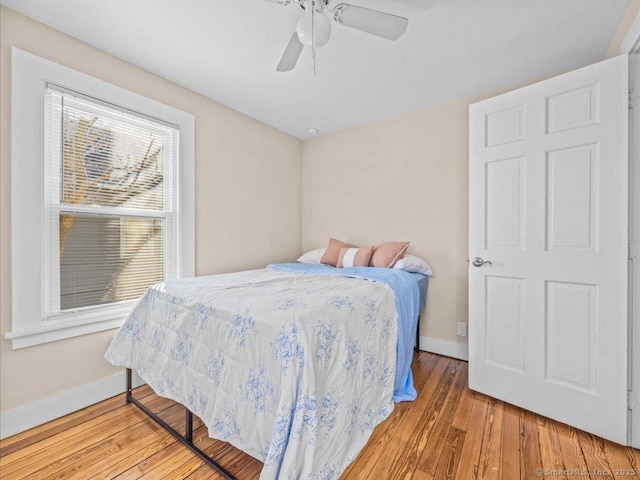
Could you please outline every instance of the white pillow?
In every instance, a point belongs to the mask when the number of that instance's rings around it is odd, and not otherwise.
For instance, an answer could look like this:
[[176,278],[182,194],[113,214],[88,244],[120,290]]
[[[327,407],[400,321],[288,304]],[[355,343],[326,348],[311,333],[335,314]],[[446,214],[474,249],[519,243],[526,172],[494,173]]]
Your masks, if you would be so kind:
[[304,254],[296,260],[300,263],[315,264],[320,264],[320,261],[326,249],[327,248],[318,248],[320,249],[315,249],[308,252]]
[[416,256],[410,255],[406,255],[398,261],[397,261],[393,268],[396,269],[400,269],[409,272],[413,272],[420,273],[427,276],[432,276],[433,272],[431,268],[427,262],[420,258]]

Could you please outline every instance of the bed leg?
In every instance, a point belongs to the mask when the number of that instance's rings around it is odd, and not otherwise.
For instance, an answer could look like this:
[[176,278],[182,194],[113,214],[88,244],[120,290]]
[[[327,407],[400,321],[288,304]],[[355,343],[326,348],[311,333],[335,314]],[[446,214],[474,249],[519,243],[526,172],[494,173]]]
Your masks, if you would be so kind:
[[126,403],[131,403],[132,391],[132,371],[129,367],[126,370],[126,393],[125,397]]
[[132,369],[126,368],[126,403],[131,403],[138,407],[143,412],[179,442],[185,446],[210,466],[216,470],[225,480],[239,480],[222,466],[193,444],[193,415],[191,411],[185,407],[185,434],[184,436],[154,413],[145,405],[133,396],[132,391]]
[[191,411],[187,408],[185,406],[185,436],[186,440],[190,443],[193,443],[193,415]]
[[420,335],[420,314],[418,317],[416,332],[416,339],[415,343],[414,352],[417,353],[421,350],[419,349]]

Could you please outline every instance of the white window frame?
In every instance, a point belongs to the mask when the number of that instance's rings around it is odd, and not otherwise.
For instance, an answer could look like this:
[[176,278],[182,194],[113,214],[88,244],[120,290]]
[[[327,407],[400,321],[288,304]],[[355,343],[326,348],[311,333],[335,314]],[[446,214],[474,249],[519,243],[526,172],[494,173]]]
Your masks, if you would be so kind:
[[175,213],[177,217],[178,241],[178,261],[176,278],[195,276],[195,178],[194,174],[195,152],[195,120],[193,115],[13,47],[12,52],[12,174],[11,183],[12,197],[11,228],[12,250],[12,331],[4,334],[15,349],[120,327],[134,302],[123,302],[106,306],[79,309],[53,321],[47,320],[45,311],[47,286],[50,270],[47,255],[44,186],[44,112],[46,83],[50,83],[176,126],[179,131],[178,157]]

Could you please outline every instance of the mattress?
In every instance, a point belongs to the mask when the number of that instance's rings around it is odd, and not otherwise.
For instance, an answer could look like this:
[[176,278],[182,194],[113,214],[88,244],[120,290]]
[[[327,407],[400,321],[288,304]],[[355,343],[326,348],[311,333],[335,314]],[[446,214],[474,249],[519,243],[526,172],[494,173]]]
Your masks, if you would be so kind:
[[426,298],[428,282],[429,277],[420,273],[412,272],[411,274],[415,279],[419,287],[420,301],[419,311],[421,314],[424,310],[426,305]]

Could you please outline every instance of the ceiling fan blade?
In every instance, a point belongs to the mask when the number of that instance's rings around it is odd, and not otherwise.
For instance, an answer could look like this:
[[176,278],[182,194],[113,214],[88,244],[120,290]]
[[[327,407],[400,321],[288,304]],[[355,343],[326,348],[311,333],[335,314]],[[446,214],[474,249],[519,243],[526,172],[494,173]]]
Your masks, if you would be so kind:
[[340,3],[333,8],[333,18],[337,23],[393,41],[398,39],[407,29],[408,19],[406,18],[362,7],[344,3]]
[[286,72],[292,70],[296,65],[303,49],[303,45],[299,40],[297,32],[294,31],[288,44],[278,65],[276,70],[279,72]]

